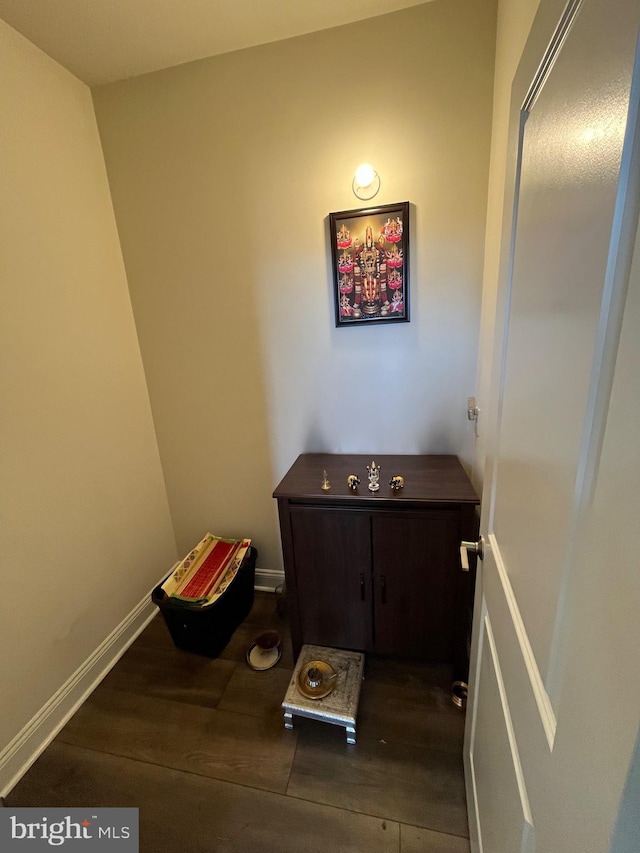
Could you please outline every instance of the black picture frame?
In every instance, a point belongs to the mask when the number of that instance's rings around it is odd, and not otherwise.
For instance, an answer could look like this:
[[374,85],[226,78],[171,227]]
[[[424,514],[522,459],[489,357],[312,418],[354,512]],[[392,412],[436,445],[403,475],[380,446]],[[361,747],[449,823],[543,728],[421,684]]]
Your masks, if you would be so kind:
[[332,253],[334,303],[336,327],[378,323],[409,322],[409,201],[381,206],[329,213],[330,240]]

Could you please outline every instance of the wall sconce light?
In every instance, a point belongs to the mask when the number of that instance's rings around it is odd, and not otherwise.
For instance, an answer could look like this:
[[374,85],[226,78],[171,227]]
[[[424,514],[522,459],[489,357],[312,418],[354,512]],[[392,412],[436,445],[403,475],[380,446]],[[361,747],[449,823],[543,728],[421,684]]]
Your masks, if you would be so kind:
[[362,164],[356,170],[352,185],[353,192],[359,199],[368,200],[374,197],[379,191],[381,184],[380,177],[370,164]]

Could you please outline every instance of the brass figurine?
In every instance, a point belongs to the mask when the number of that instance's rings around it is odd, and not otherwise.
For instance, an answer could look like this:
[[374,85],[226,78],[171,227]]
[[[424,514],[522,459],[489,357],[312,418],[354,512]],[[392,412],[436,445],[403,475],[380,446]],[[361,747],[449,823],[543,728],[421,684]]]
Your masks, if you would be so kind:
[[323,490],[327,491],[331,489],[331,485],[327,477],[327,473],[326,469],[324,470],[323,471],[323,480],[321,486],[322,490]]
[[395,475],[390,478],[389,484],[393,491],[397,491],[403,488],[404,484],[404,478],[399,475]]
[[347,478],[347,483],[349,490],[356,491],[360,482],[360,478],[354,474],[350,474]]

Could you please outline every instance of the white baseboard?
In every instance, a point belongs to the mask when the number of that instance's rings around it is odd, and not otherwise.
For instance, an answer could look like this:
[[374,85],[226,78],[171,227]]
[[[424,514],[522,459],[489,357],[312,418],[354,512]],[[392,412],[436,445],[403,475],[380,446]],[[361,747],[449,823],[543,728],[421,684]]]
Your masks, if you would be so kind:
[[256,568],[255,583],[255,589],[258,591],[274,592],[277,587],[284,584],[285,578],[283,570],[276,570]]
[[157,607],[151,602],[151,590],[34,716],[21,731],[0,753],[0,797],[6,797],[12,789],[76,711],[158,612]]
[[[5,748],[0,753],[0,798],[6,797],[20,779],[83,703],[158,612],[157,606],[151,602],[151,591],[145,596],[64,684],[59,689]],[[272,592],[284,582],[284,572],[280,570],[256,569],[255,590]]]

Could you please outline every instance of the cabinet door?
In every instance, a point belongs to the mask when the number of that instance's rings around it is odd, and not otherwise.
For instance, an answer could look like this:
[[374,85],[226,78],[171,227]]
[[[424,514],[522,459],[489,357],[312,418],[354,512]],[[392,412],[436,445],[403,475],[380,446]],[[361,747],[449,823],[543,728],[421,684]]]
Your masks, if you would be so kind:
[[302,642],[358,650],[370,650],[372,645],[371,550],[370,519],[368,514],[312,507],[298,508],[291,508],[291,523],[300,620],[302,631]]
[[458,595],[459,511],[408,512],[403,515],[375,514],[372,519],[375,649],[377,653],[421,658],[435,662],[452,662],[454,655],[456,632],[462,630],[462,615],[459,611]]

